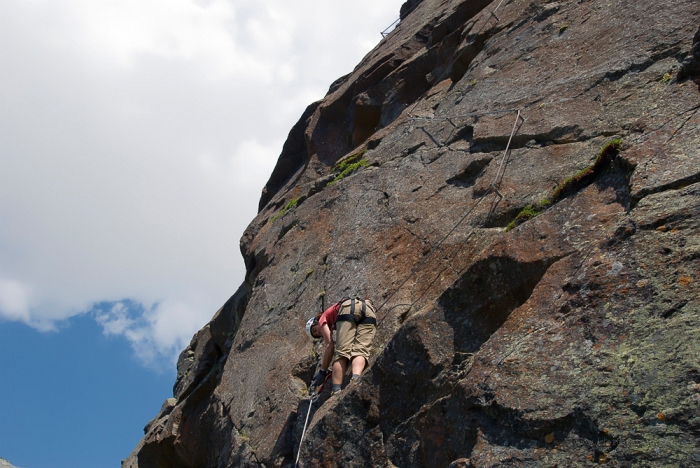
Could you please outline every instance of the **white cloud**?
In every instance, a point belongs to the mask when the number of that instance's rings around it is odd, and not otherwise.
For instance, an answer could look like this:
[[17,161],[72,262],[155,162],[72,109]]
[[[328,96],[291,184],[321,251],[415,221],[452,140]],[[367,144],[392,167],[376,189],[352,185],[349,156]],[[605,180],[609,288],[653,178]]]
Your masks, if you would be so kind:
[[93,313],[96,321],[102,326],[104,336],[123,335],[130,343],[135,355],[143,365],[159,370],[165,367],[172,368],[180,351],[185,348],[190,341],[194,332],[209,318],[209,312],[198,307],[199,301],[194,300],[194,305],[178,300],[168,300],[145,308],[140,304],[129,301],[122,301],[102,304],[95,309]]
[[322,97],[333,80],[348,72],[380,38],[379,31],[396,19],[402,1],[347,0],[293,2],[278,0],[2,0],[0,8],[0,316],[45,330],[106,300],[117,304],[127,298],[142,306],[141,315],[116,311],[96,316],[108,334],[124,334],[145,363],[179,351],[243,280],[244,270],[237,241],[256,212],[260,192],[272,170],[288,132],[308,104]]
[[111,335],[121,335],[134,326],[135,320],[131,318],[127,306],[122,302],[117,302],[116,304],[112,304],[107,310],[98,309],[95,313],[95,319],[103,328],[103,333],[108,336]]
[[0,280],[0,317],[10,320],[21,320],[25,322],[29,320],[29,314],[30,292],[28,287],[16,281]]

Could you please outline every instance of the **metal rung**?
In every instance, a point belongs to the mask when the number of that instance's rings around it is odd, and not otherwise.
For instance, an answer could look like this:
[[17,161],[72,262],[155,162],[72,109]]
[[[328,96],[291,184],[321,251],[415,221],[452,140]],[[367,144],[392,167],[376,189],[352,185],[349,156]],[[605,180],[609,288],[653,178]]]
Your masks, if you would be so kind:
[[495,13],[495,11],[493,11],[492,10],[491,15],[495,17],[497,21],[500,21],[500,19]]

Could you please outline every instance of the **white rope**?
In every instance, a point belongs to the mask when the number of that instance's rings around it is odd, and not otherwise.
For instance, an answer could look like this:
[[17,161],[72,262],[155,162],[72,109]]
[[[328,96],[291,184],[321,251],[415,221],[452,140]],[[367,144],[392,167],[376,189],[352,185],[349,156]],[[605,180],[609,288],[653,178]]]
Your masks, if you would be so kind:
[[312,393],[309,398],[309,406],[302,434],[300,441],[299,446],[297,457],[295,463],[295,468],[297,468],[300,456],[301,450],[302,445],[307,427],[312,406],[313,406],[314,398],[314,394]]

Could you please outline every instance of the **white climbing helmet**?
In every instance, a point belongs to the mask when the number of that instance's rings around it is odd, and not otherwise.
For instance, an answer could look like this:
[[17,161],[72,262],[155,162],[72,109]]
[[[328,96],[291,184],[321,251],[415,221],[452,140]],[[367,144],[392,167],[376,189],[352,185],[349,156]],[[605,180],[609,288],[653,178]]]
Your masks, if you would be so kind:
[[311,332],[311,329],[314,324],[317,323],[315,317],[312,317],[307,321],[306,326],[306,332],[310,339],[313,340],[319,339],[318,338],[313,336]]

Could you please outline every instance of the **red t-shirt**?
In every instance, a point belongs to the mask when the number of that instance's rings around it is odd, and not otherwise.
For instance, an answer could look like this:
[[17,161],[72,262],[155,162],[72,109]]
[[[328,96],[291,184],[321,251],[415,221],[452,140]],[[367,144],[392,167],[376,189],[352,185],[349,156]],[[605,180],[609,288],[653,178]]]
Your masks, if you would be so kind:
[[319,320],[319,325],[322,329],[324,323],[328,324],[330,330],[333,330],[341,306],[341,302],[338,302],[326,309],[321,316]]

